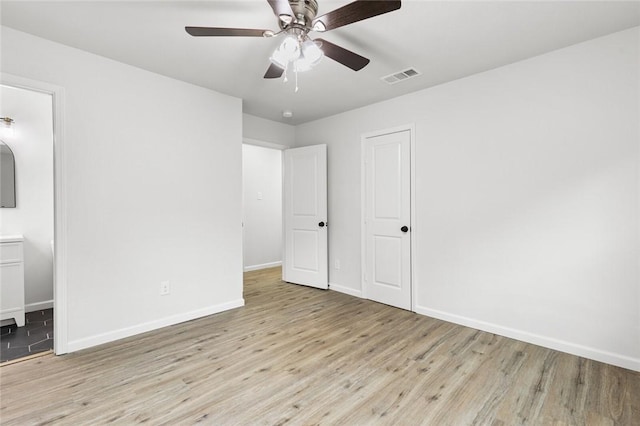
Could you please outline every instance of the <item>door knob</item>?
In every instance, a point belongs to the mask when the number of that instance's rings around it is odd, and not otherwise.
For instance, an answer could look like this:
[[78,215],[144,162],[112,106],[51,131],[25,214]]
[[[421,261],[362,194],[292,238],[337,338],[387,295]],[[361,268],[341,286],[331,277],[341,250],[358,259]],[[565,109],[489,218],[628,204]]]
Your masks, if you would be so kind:
[[408,232],[409,228],[406,226],[402,226],[401,229],[401,231],[405,233]]
[[325,226],[325,222],[321,221],[321,223],[320,221],[318,225],[319,227],[323,227]]

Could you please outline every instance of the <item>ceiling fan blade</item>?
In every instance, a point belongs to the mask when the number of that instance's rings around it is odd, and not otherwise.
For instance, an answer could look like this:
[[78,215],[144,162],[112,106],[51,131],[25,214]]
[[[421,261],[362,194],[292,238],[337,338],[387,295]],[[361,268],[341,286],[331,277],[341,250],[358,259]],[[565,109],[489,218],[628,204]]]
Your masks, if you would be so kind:
[[238,36],[259,37],[263,37],[267,30],[253,29],[229,28],[203,27],[185,27],[186,32],[191,35],[196,37],[201,36]]
[[314,39],[322,43],[320,47],[326,56],[350,68],[355,71],[358,71],[365,67],[370,61],[370,60],[353,52],[334,44],[322,39]]
[[282,15],[287,15],[293,17],[295,16],[291,8],[288,0],[267,0],[273,10],[274,14],[278,17]]
[[264,76],[265,79],[270,79],[277,78],[281,77],[284,71],[283,69],[274,64],[271,64]]
[[357,0],[319,17],[313,21],[313,27],[321,32],[323,27],[325,32],[326,31],[393,11],[401,8],[401,1],[381,1]]

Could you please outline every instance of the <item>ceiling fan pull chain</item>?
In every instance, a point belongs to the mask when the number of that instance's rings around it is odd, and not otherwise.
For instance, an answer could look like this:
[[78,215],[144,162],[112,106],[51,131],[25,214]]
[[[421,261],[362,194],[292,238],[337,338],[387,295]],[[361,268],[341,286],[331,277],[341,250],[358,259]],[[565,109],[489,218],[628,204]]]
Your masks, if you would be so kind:
[[297,68],[294,69],[295,77],[295,91],[293,92],[297,93],[298,91],[298,72]]
[[285,65],[284,71],[283,75],[284,75],[283,79],[283,83],[287,83],[288,81],[287,73],[288,69],[288,61]]

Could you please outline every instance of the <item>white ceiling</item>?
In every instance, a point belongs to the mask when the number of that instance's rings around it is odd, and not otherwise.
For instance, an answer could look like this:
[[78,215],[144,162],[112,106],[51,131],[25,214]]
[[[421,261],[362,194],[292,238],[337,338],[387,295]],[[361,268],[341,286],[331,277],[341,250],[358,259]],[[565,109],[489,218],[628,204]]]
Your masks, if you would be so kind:
[[[614,32],[640,25],[640,2],[556,1],[402,1],[402,9],[321,34],[312,33],[312,38],[321,37],[369,58],[372,62],[361,71],[355,72],[327,58],[311,71],[299,74],[299,93],[294,93],[293,78],[285,85],[281,79],[266,80],[262,78],[269,64],[268,58],[281,39],[251,38],[194,38],[185,33],[184,26],[206,26],[277,29],[277,22],[267,0],[205,1],[9,1],[1,0],[1,21],[3,25],[243,99],[244,113],[290,124],[297,124],[349,110],[463,77]],[[413,66],[423,74],[416,78],[393,85],[382,82],[381,77]],[[318,0],[320,16],[351,1]],[[282,110],[292,110],[295,117],[287,119],[282,117]]]

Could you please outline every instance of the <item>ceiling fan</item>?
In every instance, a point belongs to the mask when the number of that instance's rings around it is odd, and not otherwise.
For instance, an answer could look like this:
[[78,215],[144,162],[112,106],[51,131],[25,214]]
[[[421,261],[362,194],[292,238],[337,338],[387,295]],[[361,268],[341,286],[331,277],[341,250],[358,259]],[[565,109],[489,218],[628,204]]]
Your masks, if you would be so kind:
[[365,67],[370,62],[367,58],[320,38],[312,40],[308,35],[311,31],[324,32],[399,9],[402,1],[357,0],[316,18],[319,3],[315,0],[267,0],[277,18],[280,30],[276,32],[266,29],[222,28],[212,27],[185,27],[186,32],[194,37],[209,36],[217,36],[274,37],[285,33],[287,37],[270,58],[271,63],[263,78],[280,78],[289,66],[293,66],[296,73],[306,71],[319,62],[322,56],[326,56],[356,71]]

